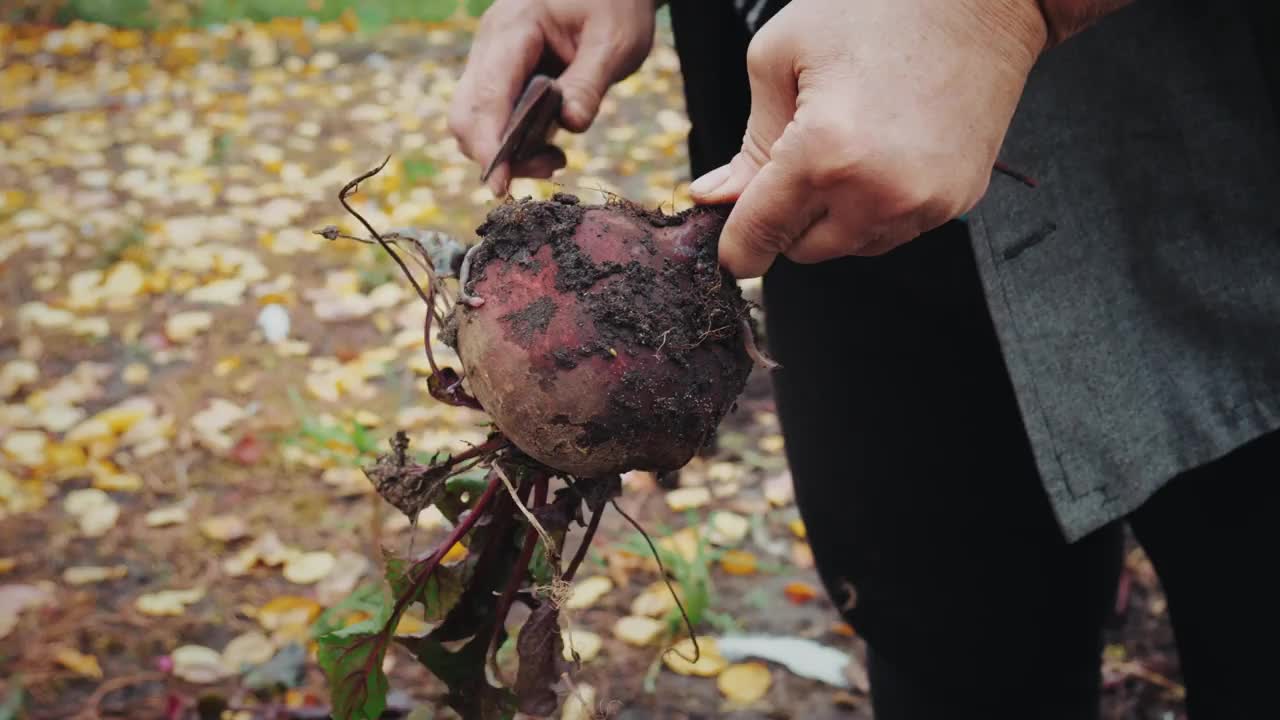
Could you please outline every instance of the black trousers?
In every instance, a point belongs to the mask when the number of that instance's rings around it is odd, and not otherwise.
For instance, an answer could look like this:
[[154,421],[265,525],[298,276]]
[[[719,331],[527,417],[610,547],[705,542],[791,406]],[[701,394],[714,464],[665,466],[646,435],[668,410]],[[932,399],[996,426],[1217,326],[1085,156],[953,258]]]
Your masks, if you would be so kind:
[[[823,581],[870,647],[873,706],[878,720],[930,718],[1097,718],[1102,628],[1115,597],[1124,533],[1117,522],[1071,545],[1063,540],[1042,489],[985,303],[964,225],[953,223],[880,258],[852,258],[807,267],[780,261],[765,278],[768,346],[784,368],[775,375],[777,399],[799,504]],[[1126,520],[1150,557],[1165,588],[1194,720],[1274,717],[1272,652],[1279,640],[1274,596],[1262,590],[1278,545],[1272,519],[1280,499],[1280,434],[1274,434],[1174,480]]]

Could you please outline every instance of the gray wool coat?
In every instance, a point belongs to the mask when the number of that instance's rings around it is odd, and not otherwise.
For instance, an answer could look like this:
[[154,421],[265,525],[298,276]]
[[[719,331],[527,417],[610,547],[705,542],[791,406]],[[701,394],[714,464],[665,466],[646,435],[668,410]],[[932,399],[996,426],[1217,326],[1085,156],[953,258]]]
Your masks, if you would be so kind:
[[[1280,427],[1280,13],[1274,0],[1139,0],[1044,55],[1032,73],[1003,148],[1001,160],[1038,181],[1035,187],[997,173],[985,198],[968,218],[988,301],[1045,487],[1066,537],[1073,540],[1133,510],[1170,479]],[[741,18],[753,32],[784,3],[773,0],[733,0]]]
[[1280,53],[1276,3],[1266,0],[1140,0],[1045,55],[1033,72],[1002,151],[1002,160],[1039,181],[1036,189],[998,174],[971,219],[972,236],[992,312],[1042,477],[1065,533],[1073,539],[1136,508],[1172,477],[1280,427],[1280,123],[1276,68]]

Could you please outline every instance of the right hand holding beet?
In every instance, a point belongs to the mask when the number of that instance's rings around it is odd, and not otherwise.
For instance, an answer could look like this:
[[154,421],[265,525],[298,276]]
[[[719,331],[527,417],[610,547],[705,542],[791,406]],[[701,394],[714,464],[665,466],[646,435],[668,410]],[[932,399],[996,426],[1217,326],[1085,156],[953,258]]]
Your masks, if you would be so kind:
[[721,263],[738,278],[764,275],[779,255],[797,263],[816,263],[850,255],[880,255],[972,209],[986,191],[994,164],[1029,74],[1047,41],[1046,19],[1034,0],[793,0],[754,35],[746,56],[752,104],[741,151],[729,162],[691,183],[689,193],[697,204],[735,204],[718,241]]
[[[655,0],[497,0],[483,16],[449,111],[449,127],[465,155],[484,166],[498,153],[504,128],[525,85],[540,62],[550,55],[567,67],[556,81],[565,98],[559,122],[574,133],[584,131],[593,121],[607,87],[635,71],[651,49],[654,32]],[[497,196],[505,193],[512,176],[547,178],[566,163],[562,152],[552,148],[512,167],[501,165],[489,176],[488,185]]]

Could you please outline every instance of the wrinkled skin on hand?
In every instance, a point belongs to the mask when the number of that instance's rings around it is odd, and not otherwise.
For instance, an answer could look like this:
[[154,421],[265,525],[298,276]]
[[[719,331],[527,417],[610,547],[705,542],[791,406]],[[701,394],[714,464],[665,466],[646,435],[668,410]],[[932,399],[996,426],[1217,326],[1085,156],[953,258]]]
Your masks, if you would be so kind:
[[970,210],[986,191],[995,159],[1032,66],[1046,44],[1046,24],[1035,0],[863,0],[854,13],[844,0],[794,0],[755,35],[747,55],[753,105],[742,149],[728,164],[695,181],[690,192],[699,203],[736,203],[720,241],[720,261],[738,277],[761,276],[780,254],[799,263],[815,263],[843,256],[881,254]]
[[[541,61],[549,56],[565,66],[556,81],[565,98],[559,122],[569,131],[580,132],[591,126],[607,88],[636,70],[651,50],[655,23],[655,0],[497,0],[483,16],[449,110],[449,127],[466,156],[486,167],[498,152],[504,127],[525,85]],[[551,146],[547,150],[510,167],[503,162],[488,179],[489,188],[497,195],[504,195],[512,176],[546,178],[566,163],[563,153]]]

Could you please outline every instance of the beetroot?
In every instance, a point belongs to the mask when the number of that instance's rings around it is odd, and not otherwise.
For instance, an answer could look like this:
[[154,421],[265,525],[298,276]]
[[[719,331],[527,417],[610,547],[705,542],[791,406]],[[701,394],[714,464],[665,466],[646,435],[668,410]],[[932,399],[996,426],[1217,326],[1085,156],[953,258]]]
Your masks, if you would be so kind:
[[707,440],[743,389],[751,367],[748,307],[732,278],[717,263],[716,242],[727,213],[721,208],[697,208],[671,216],[620,201],[585,206],[571,195],[559,194],[549,201],[512,201],[495,208],[477,231],[483,243],[469,254],[463,296],[450,318],[445,337],[462,360],[467,386],[504,435],[527,455],[559,471],[586,478],[636,469],[666,471],[684,466]]
[[[614,500],[623,491],[619,472],[634,469],[675,470],[702,447],[743,388],[753,362],[765,368],[777,367],[755,348],[748,305],[717,259],[717,239],[727,214],[723,208],[701,208],[670,216],[620,201],[586,207],[572,196],[558,195],[549,202],[510,201],[493,210],[478,232],[482,240],[460,259],[460,244],[432,242],[413,231],[381,233],[347,201],[362,181],[377,174],[386,162],[343,185],[338,201],[370,234],[364,239],[328,225],[316,234],[379,245],[394,261],[427,307],[423,331],[430,395],[441,403],[487,411],[495,425],[486,440],[464,451],[418,462],[404,430],[390,438],[390,451],[364,470],[380,495],[412,520],[432,505],[454,525],[446,539],[425,555],[407,558],[384,549],[387,582],[395,599],[376,628],[347,628],[320,636],[318,658],[330,684],[334,718],[376,716],[385,706],[388,681],[381,667],[393,637],[449,688],[445,701],[464,718],[511,717],[516,711],[542,716],[553,710],[566,668],[559,645],[561,608],[609,505],[648,539],[647,534]],[[533,608],[515,643],[519,669],[513,681],[505,678],[496,657],[507,638],[508,614],[518,595]],[[401,617],[415,603],[436,626],[424,636],[395,637]],[[430,343],[434,323],[444,323],[442,339],[457,350],[465,373],[437,362]],[[583,528],[575,554],[565,556],[567,532],[575,523]],[[442,279],[456,274],[461,284],[456,299],[442,291]],[[445,563],[459,542],[469,548],[461,562]],[[695,630],[676,593],[671,592],[692,638]],[[531,570],[539,547],[542,576]],[[565,487],[550,491],[555,477],[563,478]],[[485,478],[466,477],[479,467]],[[427,277],[420,283],[410,264]]]

